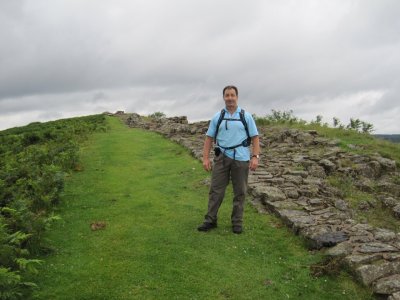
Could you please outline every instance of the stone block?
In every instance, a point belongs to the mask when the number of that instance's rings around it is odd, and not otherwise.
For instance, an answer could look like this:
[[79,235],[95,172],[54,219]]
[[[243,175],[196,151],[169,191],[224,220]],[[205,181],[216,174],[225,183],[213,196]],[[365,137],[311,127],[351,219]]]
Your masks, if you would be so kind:
[[298,227],[304,226],[308,226],[315,223],[315,218],[314,218],[307,213],[303,211],[299,210],[285,209],[279,209],[281,210],[277,210],[277,213],[285,223],[289,226],[293,226],[294,224]]
[[396,252],[400,250],[388,244],[386,244],[378,242],[372,242],[370,243],[366,243],[361,245],[359,249],[359,252],[364,253],[370,253],[389,252]]
[[400,260],[400,252],[398,253],[385,253],[383,254],[383,258],[388,261],[393,261]]
[[341,199],[338,199],[334,201],[334,206],[338,209],[342,211],[344,211],[348,210],[348,206],[347,202]]
[[315,186],[320,185],[322,184],[322,180],[319,178],[311,176],[308,177],[303,180],[304,185],[305,184],[308,185],[313,185]]
[[381,166],[379,162],[375,161],[372,161],[368,163],[369,167],[373,170],[375,174],[375,178],[380,176],[381,174]]
[[[368,286],[372,284],[376,280],[390,276],[394,274],[400,273],[400,262],[385,262],[378,265],[371,265],[373,264],[364,265],[356,269],[356,271],[361,280],[364,285]],[[388,295],[394,291],[387,293]]]
[[400,274],[396,274],[383,278],[379,279],[375,284],[374,287],[374,292],[380,294],[389,295],[393,293],[396,293],[400,291]]
[[283,173],[290,175],[296,176],[300,176],[304,178],[305,178],[310,174],[306,171],[298,170],[285,170],[285,172]]
[[348,236],[345,232],[339,231],[337,232],[330,232],[314,237],[318,245],[321,245],[321,247],[331,247],[348,240]]
[[323,159],[319,161],[319,165],[323,167],[326,173],[329,174],[333,172],[336,168],[336,165],[331,161],[327,159]]
[[274,212],[278,209],[298,209],[299,207],[297,204],[292,201],[288,200],[276,201],[265,201],[264,199],[263,203],[268,209]]
[[353,231],[372,231],[373,229],[373,227],[371,225],[367,224],[362,224],[361,223],[354,225],[352,228]]
[[394,240],[396,237],[396,233],[395,233],[392,231],[385,229],[381,228],[377,228],[374,232],[374,238],[382,242],[388,242]]
[[321,145],[326,145],[331,141],[329,140],[331,139],[318,137],[314,139],[314,144],[316,145],[320,144]]
[[262,176],[266,176],[268,175],[272,176],[272,174],[266,171],[261,171],[257,170],[251,173],[254,175]]
[[288,188],[290,189],[285,189],[285,192],[284,190],[285,195],[289,198],[295,199],[299,198],[299,194],[297,190],[298,189]]
[[274,178],[275,177],[271,174],[268,174],[264,175],[257,175],[257,178],[262,181],[263,180],[265,181],[266,180]]
[[313,197],[317,196],[319,190],[317,186],[308,185],[306,186],[301,186],[299,189],[299,194],[302,196],[309,197]]
[[400,219],[400,204],[397,205],[392,208],[393,214],[396,218]]
[[282,177],[287,181],[295,184],[298,185],[302,184],[303,180],[301,176],[287,175],[283,175]]
[[293,162],[297,163],[301,163],[305,160],[309,158],[308,156],[304,155],[297,154],[299,155],[295,155],[292,160]]
[[382,180],[377,184],[377,186],[378,190],[382,192],[389,193],[395,196],[400,196],[400,185],[395,184],[391,182],[386,179]]
[[275,184],[279,185],[283,184],[285,180],[282,178],[278,177],[274,177],[272,178],[268,178],[264,180],[266,182],[271,184]]
[[395,207],[396,205],[400,205],[400,201],[397,200],[392,197],[379,197],[379,200],[381,200],[383,206],[391,208]]
[[395,171],[396,169],[396,162],[393,160],[381,157],[377,156],[379,157],[375,157],[375,159],[382,167],[385,171]]
[[372,235],[352,235],[350,239],[352,243],[368,243],[373,241],[374,239]]
[[325,221],[327,223],[325,224],[334,225],[339,225],[343,224],[343,221],[340,219],[329,219]]
[[317,210],[312,212],[313,215],[324,215],[331,216],[335,215],[335,213],[334,208],[330,207],[325,207],[327,208],[323,208],[319,210]]
[[324,168],[322,166],[316,165],[311,165],[307,170],[311,176],[319,178],[324,178],[326,177],[326,173]]
[[322,225],[318,225],[316,226],[312,226],[306,227],[300,230],[298,234],[307,238],[308,246],[312,249],[320,249],[323,247],[330,247],[334,246],[339,243],[348,240],[346,233],[339,231],[332,231],[332,228],[330,226]]
[[355,170],[358,175],[368,178],[376,178],[378,174],[376,173],[375,169],[370,166],[369,163],[360,163],[362,164],[357,164]]
[[286,195],[282,192],[282,190],[277,187],[269,186],[257,186],[255,189],[255,193],[260,195],[263,200],[266,201],[281,201],[286,199]]
[[[371,263],[379,260],[382,259],[382,255],[380,254],[354,254],[346,257],[345,260],[346,263],[353,268],[360,265],[370,264]],[[340,243],[338,246],[341,245]]]
[[400,291],[395,293],[394,293],[387,298],[387,300],[400,300]]
[[344,241],[332,247],[327,250],[326,254],[330,256],[346,256],[346,260],[347,259],[347,255],[351,254],[353,250],[353,246],[350,242],[346,241]]
[[323,206],[325,203],[322,199],[318,198],[313,198],[308,200],[308,204],[312,206]]

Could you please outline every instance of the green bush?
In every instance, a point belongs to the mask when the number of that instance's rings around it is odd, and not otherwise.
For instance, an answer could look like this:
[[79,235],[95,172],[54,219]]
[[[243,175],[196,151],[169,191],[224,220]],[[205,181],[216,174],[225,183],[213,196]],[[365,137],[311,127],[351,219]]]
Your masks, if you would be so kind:
[[41,261],[33,259],[33,255],[48,251],[51,247],[44,237],[45,232],[58,217],[53,214],[53,208],[59,201],[64,185],[65,175],[75,169],[79,162],[78,152],[80,143],[92,132],[106,130],[105,115],[96,115],[84,117],[67,119],[44,123],[35,122],[23,127],[18,127],[0,131],[0,299],[22,299],[28,297],[35,284],[24,279],[37,271],[35,267]]
[[292,110],[284,111],[280,111],[272,109],[271,114],[267,114],[263,117],[254,116],[256,121],[257,125],[264,125],[283,124],[304,124],[307,122],[294,116]]
[[155,119],[161,119],[166,117],[166,114],[162,112],[155,112],[152,114],[148,115],[148,117]]

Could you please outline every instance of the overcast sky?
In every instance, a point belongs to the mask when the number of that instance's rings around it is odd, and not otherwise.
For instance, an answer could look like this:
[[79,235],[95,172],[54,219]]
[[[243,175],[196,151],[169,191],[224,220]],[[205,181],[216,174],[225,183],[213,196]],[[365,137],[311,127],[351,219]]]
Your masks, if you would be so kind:
[[372,123],[377,133],[400,133],[400,1],[396,0],[251,0],[247,1],[231,0],[125,0],[0,0],[0,130],[33,122],[119,110],[144,114],[160,111],[170,116],[187,115],[190,121],[206,120],[223,107],[222,88],[230,83],[239,87],[239,105],[246,110],[259,116],[269,114],[272,110],[293,110],[294,115],[309,121],[319,115],[323,115],[323,121],[331,123],[333,117],[338,117],[342,123],[348,124],[351,117]]

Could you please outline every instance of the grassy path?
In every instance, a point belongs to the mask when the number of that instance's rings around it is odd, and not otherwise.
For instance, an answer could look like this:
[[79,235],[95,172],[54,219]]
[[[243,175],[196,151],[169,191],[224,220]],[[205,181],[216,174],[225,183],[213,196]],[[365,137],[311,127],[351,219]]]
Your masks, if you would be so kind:
[[[245,232],[241,235],[231,234],[230,227],[231,192],[229,192],[221,208],[218,228],[208,234],[197,232],[196,227],[201,223],[207,204],[208,188],[202,183],[209,175],[203,171],[199,162],[195,160],[181,147],[153,133],[127,128],[117,119],[109,118],[110,132],[95,134],[82,150],[83,171],[73,174],[68,180],[59,212],[63,220],[48,234],[57,251],[47,257],[36,280],[40,288],[35,295],[38,299],[364,299],[370,298],[367,292],[354,284],[343,274],[335,278],[310,278],[308,266],[321,258],[304,250],[301,241],[289,232],[272,216],[258,215],[248,204],[245,214]],[[106,229],[91,232],[90,223],[94,221],[106,221]]]

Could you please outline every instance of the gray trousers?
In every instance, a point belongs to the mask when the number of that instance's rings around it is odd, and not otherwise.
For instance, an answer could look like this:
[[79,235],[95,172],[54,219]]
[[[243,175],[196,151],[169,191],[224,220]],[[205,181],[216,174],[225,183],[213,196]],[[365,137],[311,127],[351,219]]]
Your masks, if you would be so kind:
[[225,156],[221,153],[218,157],[215,158],[212,173],[211,185],[209,193],[208,211],[205,217],[205,223],[217,223],[217,216],[219,208],[223,200],[225,194],[225,190],[231,178],[234,193],[232,214],[231,215],[231,221],[233,226],[242,226],[243,213],[244,207],[245,197],[247,190],[247,185],[249,170],[249,161],[237,161]]

